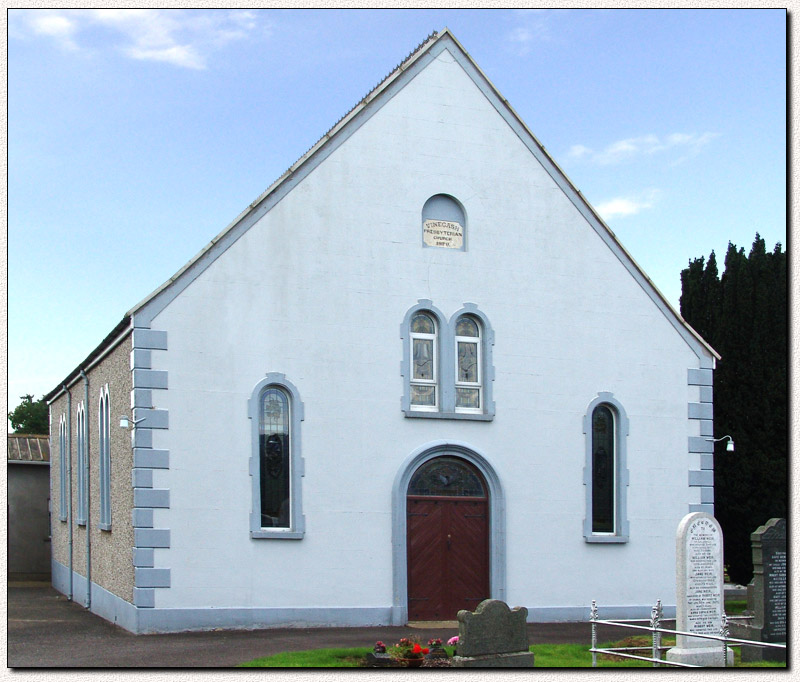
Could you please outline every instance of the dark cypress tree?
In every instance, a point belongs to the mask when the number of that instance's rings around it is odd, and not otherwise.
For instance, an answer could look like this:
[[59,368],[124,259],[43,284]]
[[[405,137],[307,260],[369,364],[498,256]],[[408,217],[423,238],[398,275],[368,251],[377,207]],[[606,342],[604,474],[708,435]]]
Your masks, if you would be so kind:
[[714,392],[715,436],[731,434],[737,446],[734,453],[726,452],[725,443],[717,443],[715,450],[715,514],[723,529],[725,560],[731,579],[745,585],[752,577],[750,534],[772,517],[786,517],[788,509],[788,385],[787,381],[788,317],[786,282],[786,255],[778,243],[770,254],[762,238],[757,233],[749,255],[730,243],[725,258],[725,271],[719,280],[713,251],[705,267],[703,258],[692,260],[682,274],[681,314],[722,356],[715,371]]

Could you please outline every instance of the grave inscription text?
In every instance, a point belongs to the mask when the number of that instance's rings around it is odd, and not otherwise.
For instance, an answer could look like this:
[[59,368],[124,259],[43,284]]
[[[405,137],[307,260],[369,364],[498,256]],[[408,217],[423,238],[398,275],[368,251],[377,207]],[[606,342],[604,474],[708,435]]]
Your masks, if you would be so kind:
[[721,550],[719,533],[714,523],[701,517],[688,529],[687,555],[686,568],[687,630],[701,634],[718,634],[721,618],[720,606],[721,602],[720,583],[720,556]]

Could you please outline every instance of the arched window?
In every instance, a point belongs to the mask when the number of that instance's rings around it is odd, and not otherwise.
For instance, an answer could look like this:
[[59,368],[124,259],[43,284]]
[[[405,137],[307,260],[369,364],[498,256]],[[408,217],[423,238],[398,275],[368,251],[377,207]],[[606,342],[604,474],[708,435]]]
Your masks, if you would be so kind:
[[110,409],[109,390],[107,385],[101,389],[98,410],[99,438],[98,443],[99,467],[99,527],[103,530],[111,530],[112,519],[111,508],[111,465],[110,442]]
[[410,327],[411,349],[411,358],[410,399],[411,409],[435,411],[439,403],[438,380],[438,348],[436,323],[430,313],[426,311],[419,311],[412,317]]
[[67,466],[67,434],[66,417],[62,414],[59,419],[59,520],[66,521],[68,517],[68,505],[67,501],[68,493]]
[[487,498],[487,494],[485,485],[479,472],[471,465],[459,458],[447,456],[442,456],[430,460],[417,469],[411,478],[408,488],[408,496],[434,496]]
[[260,503],[261,527],[288,528],[290,524],[290,479],[291,475],[290,458],[290,409],[288,395],[278,387],[269,387],[263,391],[260,401],[259,436],[260,480]]
[[466,315],[457,319],[455,335],[456,377],[456,411],[481,413],[482,409],[482,358],[480,332],[480,326],[476,319],[471,316]]
[[602,392],[590,403],[584,418],[584,431],[586,438],[586,466],[584,470],[584,483],[586,487],[586,517],[584,525],[584,535],[587,542],[627,542],[629,534],[626,506],[628,471],[626,467],[626,450],[628,430],[628,419],[622,406],[609,392]]
[[302,419],[303,406],[296,389],[282,374],[270,373],[255,387],[249,402],[249,416],[252,420],[253,438],[253,453],[250,467],[253,495],[250,528],[252,538],[270,538],[299,539],[303,537],[304,523],[302,512],[300,478],[303,474],[303,463],[300,453],[300,423]]
[[85,411],[84,403],[80,403],[77,410],[76,419],[77,443],[77,523],[85,526],[87,517],[87,485],[85,472],[87,451],[87,439]]
[[601,404],[594,409],[592,416],[592,533],[613,533],[615,528],[615,484],[616,472],[615,435],[614,416],[612,410],[605,404]]

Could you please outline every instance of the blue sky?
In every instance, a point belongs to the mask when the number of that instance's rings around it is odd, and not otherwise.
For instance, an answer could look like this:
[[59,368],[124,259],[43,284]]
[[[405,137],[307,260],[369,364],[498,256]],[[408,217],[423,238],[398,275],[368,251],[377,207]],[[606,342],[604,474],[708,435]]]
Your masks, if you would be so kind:
[[786,12],[778,10],[9,10],[8,52],[8,401],[12,408],[24,392],[40,396],[54,387],[108,334],[130,308],[173,275],[435,29],[449,28],[672,304],[678,308],[681,270],[692,259],[715,251],[721,261],[729,241],[749,249],[757,230],[771,247],[786,242]]

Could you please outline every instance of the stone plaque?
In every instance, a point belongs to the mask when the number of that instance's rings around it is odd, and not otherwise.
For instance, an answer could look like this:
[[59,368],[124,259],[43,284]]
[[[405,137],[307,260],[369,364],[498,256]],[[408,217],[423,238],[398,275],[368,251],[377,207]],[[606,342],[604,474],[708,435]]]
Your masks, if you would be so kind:
[[463,249],[464,239],[463,241],[464,233],[463,227],[459,222],[439,220],[425,220],[423,224],[423,242],[425,246],[455,249]]
[[[724,610],[723,541],[721,527],[714,517],[707,513],[695,512],[686,516],[678,526],[677,541],[676,591],[677,595],[676,616],[676,629],[680,631],[719,636]],[[667,652],[667,660],[706,666],[721,666],[728,662],[728,651],[723,660],[722,645],[712,640],[697,638],[685,635],[677,635],[675,647]],[[732,650],[729,655],[732,666]]]

